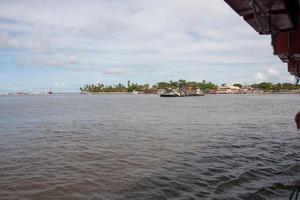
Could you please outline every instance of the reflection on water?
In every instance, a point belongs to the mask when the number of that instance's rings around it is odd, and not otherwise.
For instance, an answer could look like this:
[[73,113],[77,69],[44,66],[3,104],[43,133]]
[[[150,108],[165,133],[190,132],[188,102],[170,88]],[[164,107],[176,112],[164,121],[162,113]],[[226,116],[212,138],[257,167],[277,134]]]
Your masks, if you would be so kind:
[[294,113],[299,107],[299,97],[291,95],[268,95],[264,96],[246,95],[213,96],[182,98],[161,98],[157,96],[147,95],[132,96],[128,95],[86,96],[76,95],[55,96],[19,97],[0,97],[0,199],[288,199],[293,182],[300,179],[300,135],[296,132],[293,121]]

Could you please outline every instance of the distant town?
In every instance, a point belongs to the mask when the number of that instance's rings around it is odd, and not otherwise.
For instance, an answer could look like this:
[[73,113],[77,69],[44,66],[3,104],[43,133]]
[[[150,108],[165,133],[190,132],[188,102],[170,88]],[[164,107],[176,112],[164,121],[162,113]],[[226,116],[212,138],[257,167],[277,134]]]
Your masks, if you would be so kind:
[[46,91],[30,92],[26,92],[21,91],[17,92],[5,93],[0,93],[0,96],[8,96],[12,95],[23,96],[40,96],[51,95],[54,93],[51,91]]
[[25,96],[23,95],[30,96],[40,96],[49,95],[53,94],[53,92],[49,90],[50,91],[46,91],[30,92],[16,92],[4,93],[0,93],[0,96],[14,95],[21,96]]
[[[293,84],[289,83],[273,83],[265,82],[248,85],[244,85],[237,83],[230,85],[225,83],[219,86],[211,82],[208,82],[204,80],[201,82],[181,80],[183,79],[177,81],[159,82],[151,86],[150,84],[143,84],[133,83],[129,80],[126,85],[121,84],[121,83],[113,85],[95,84],[87,84],[84,86],[79,88],[81,94],[103,94],[107,93],[114,94],[122,94],[126,93],[139,94],[160,94],[164,91],[182,91],[191,92],[200,90],[206,94],[267,94],[271,93],[280,94],[296,94],[300,93],[300,85]],[[43,95],[51,95],[54,93],[56,93],[51,90],[42,90],[44,91],[31,92],[27,92],[21,91],[13,93],[0,93],[1,96],[10,95],[16,95],[20,96],[27,95],[39,96]]]

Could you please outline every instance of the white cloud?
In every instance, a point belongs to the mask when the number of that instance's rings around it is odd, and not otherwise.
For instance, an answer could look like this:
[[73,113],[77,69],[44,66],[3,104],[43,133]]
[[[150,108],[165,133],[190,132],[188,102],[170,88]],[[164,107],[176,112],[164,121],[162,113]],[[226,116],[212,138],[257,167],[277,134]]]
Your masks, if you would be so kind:
[[127,72],[123,69],[119,68],[106,68],[108,69],[104,69],[102,72],[103,74],[112,75],[119,75],[124,74]]
[[[155,56],[161,62],[166,62],[170,59],[188,59],[201,61],[217,52],[219,58],[234,60],[234,56],[223,55],[227,52],[258,48],[262,40],[257,38],[257,34],[230,9],[225,2],[217,0],[208,1],[188,0],[168,0],[164,1],[154,0],[150,3],[146,0],[135,0],[123,2],[117,1],[89,1],[85,2],[79,1],[55,1],[47,2],[34,0],[32,1],[20,1],[16,3],[0,2],[0,12],[3,17],[19,22],[21,31],[23,25],[30,26],[22,41],[27,47],[39,52],[43,53],[51,50],[58,54],[60,50],[69,51],[94,51],[109,54],[120,54],[126,56],[133,56],[141,53],[146,57]],[[259,54],[254,51],[247,51],[247,57]],[[228,30],[228,26],[234,28]],[[245,29],[249,31],[240,31]]]
[[66,58],[65,62],[69,64],[77,64],[78,62],[78,57],[75,55],[67,55]]
[[48,35],[39,35],[37,36],[33,36],[32,41],[32,46],[31,48],[34,53],[49,54],[53,52],[52,41],[51,37]]
[[0,33],[0,49],[2,48],[6,49],[4,48],[18,48],[20,47],[19,40],[10,36],[6,34]]
[[[166,77],[180,77],[188,79],[189,77],[204,78],[214,81],[232,80],[253,79],[261,81],[268,80],[272,76],[275,81],[277,73],[275,68],[269,66],[274,63],[281,63],[272,53],[269,36],[260,36],[223,1],[217,0],[206,1],[192,0],[150,0],[108,1],[104,0],[94,1],[68,0],[62,1],[23,0],[25,1],[0,1],[0,11],[1,15],[0,26],[0,32],[6,32],[5,37],[0,35],[0,48],[6,46],[14,47],[21,46],[26,50],[16,53],[14,57],[20,66],[49,67],[57,67],[77,71],[90,71],[90,75],[97,73],[108,75],[117,75],[126,74],[126,76],[139,77],[144,80],[162,79]],[[142,69],[136,69],[131,66],[149,66],[149,69],[141,73]],[[262,66],[268,66],[269,72]],[[115,76],[121,79],[122,76]]]
[[271,76],[279,77],[280,75],[279,71],[275,69],[271,68],[270,69],[269,67],[268,72]]
[[260,72],[255,72],[257,73],[253,74],[253,79],[254,77],[255,82],[260,83],[258,82],[262,82],[266,80],[266,78],[264,74]]
[[68,54],[69,55],[50,56],[30,56],[16,57],[16,63],[18,66],[37,67],[41,67],[43,68],[48,66],[63,67],[70,67],[71,69],[75,69],[79,66],[77,66],[79,63],[78,58],[76,55],[72,55]]
[[257,72],[253,73],[253,75],[252,77],[254,82],[271,82],[275,83],[284,82],[288,82],[293,83],[294,81],[294,77],[289,74],[286,69],[286,64],[282,63],[278,63],[278,64],[269,65],[262,67],[256,68]]
[[65,85],[65,83],[63,82],[54,82],[54,87],[57,88],[63,88]]

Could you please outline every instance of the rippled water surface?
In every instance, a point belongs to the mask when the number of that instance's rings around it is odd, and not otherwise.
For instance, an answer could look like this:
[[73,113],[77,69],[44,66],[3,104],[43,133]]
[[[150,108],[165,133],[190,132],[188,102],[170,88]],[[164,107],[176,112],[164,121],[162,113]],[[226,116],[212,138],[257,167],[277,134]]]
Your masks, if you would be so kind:
[[296,132],[293,120],[296,111],[300,110],[299,95],[239,95],[174,98],[163,98],[153,95],[98,95],[94,96],[76,95],[53,95],[51,96],[30,96],[0,97],[0,199],[154,199],[288,199],[295,181],[300,180],[300,133]]

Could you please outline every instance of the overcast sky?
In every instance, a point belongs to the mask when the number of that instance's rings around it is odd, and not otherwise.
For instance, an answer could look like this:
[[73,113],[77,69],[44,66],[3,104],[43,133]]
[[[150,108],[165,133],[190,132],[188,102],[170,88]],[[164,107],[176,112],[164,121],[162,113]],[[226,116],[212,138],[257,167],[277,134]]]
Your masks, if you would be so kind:
[[125,83],[129,80],[140,83],[154,83],[158,81],[165,81],[181,79],[201,81],[204,79],[218,84],[239,82],[244,84],[264,81],[281,82],[292,82],[291,76],[287,72],[286,65],[273,55],[269,36],[260,36],[222,0],[107,0],[73,1],[63,0],[40,1],[30,0],[10,1],[0,0],[0,92],[11,91],[33,91],[45,89],[50,89],[54,91],[78,91],[79,87],[87,83],[101,83],[108,84]]

